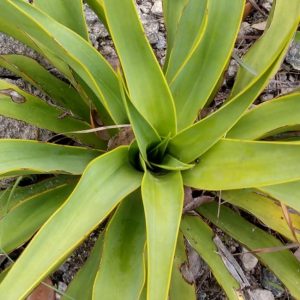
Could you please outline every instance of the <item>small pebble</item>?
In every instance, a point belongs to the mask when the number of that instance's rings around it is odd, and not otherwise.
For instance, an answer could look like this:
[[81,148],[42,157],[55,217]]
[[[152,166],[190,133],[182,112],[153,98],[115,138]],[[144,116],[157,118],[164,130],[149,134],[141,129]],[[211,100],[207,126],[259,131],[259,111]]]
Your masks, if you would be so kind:
[[244,253],[241,257],[241,259],[243,266],[246,271],[250,271],[254,269],[256,266],[258,262],[258,259],[251,253],[249,253],[247,249],[243,248],[243,253]]
[[266,0],[262,3],[262,7],[263,7],[268,11],[270,11],[272,7],[273,0]]
[[156,0],[153,5],[151,11],[152,13],[156,15],[161,16],[163,15],[163,11],[162,2],[161,0]]
[[253,291],[252,290],[252,295],[253,299],[258,300],[273,300],[275,299],[273,294],[270,291],[262,289],[257,289]]

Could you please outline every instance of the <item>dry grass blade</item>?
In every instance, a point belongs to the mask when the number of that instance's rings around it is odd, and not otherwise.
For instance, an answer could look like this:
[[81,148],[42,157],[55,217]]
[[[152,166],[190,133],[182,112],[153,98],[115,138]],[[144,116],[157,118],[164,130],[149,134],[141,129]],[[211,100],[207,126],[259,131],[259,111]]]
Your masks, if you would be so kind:
[[191,211],[197,208],[201,205],[203,204],[212,202],[214,199],[214,197],[208,196],[203,196],[195,197],[195,199],[192,195],[192,189],[188,187],[185,187],[184,190],[184,203],[183,214]]
[[222,242],[220,238],[216,235],[213,240],[218,250],[218,254],[219,254],[228,270],[231,274],[239,283],[242,289],[247,288],[245,287],[250,287],[250,284],[242,269],[234,257],[225,246]]
[[286,205],[280,202],[280,203],[285,220],[286,221],[289,228],[290,229],[295,240],[295,241],[299,243],[299,241],[297,237],[295,229],[292,223],[291,217],[290,216],[289,211]]
[[298,243],[292,243],[282,246],[273,247],[265,248],[258,248],[251,251],[249,251],[241,253],[237,253],[233,254],[233,256],[242,255],[247,254],[245,253],[260,254],[271,253],[283,251],[290,249],[300,248],[300,244]]
[[115,125],[105,126],[89,129],[85,130],[75,131],[63,133],[61,134],[74,133],[92,133],[102,131],[104,131],[110,129],[111,129],[128,128],[132,126],[129,124],[124,124],[122,125]]

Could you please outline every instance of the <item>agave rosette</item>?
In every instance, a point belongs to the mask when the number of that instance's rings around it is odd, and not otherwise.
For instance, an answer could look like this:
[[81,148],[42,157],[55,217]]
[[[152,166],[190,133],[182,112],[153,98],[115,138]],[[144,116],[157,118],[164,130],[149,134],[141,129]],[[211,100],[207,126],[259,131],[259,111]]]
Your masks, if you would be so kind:
[[[229,271],[218,254],[213,240],[214,232],[208,224],[214,224],[250,250],[279,247],[283,245],[278,239],[248,221],[225,205],[218,216],[218,203],[205,204],[196,209],[197,216],[182,215],[184,202],[184,186],[211,192],[221,191],[222,198],[231,204],[251,214],[293,243],[298,243],[300,223],[299,211],[300,145],[298,139],[284,140],[277,134],[298,130],[300,125],[299,105],[300,95],[298,91],[258,105],[255,109],[248,110],[278,70],[297,29],[300,19],[300,0],[278,0],[274,2],[265,33],[244,56],[228,100],[217,110],[198,121],[199,112],[210,104],[217,91],[232,54],[242,18],[245,4],[243,0],[201,0],[163,1],[168,48],[165,64],[161,68],[144,33],[133,0],[86,0],[106,26],[113,40],[122,67],[115,71],[98,51],[91,46],[85,21],[82,0],[34,0],[32,4],[22,0],[2,0],[0,14],[0,30],[18,39],[41,54],[65,76],[64,81],[55,77],[32,59],[18,55],[0,55],[0,65],[13,72],[54,99],[59,106],[50,106],[42,100],[4,81],[0,80],[0,114],[27,122],[68,136],[83,146],[68,146],[22,140],[0,139],[0,178],[32,174],[51,174],[56,175],[28,187],[14,189],[14,193],[0,192],[0,209],[1,250],[8,254],[29,240],[29,244],[12,267],[1,274],[0,299],[23,299],[49,274],[100,224],[109,217],[109,222],[100,236],[88,260],[69,286],[65,296],[77,299],[143,299],[154,300],[177,299],[196,299],[194,286],[185,281],[180,272],[180,266],[186,259],[184,238],[195,248],[208,265],[229,299],[242,299],[244,292],[240,283]],[[299,262],[289,249],[273,253],[256,253],[260,260],[276,274],[295,298],[300,298]],[[90,117],[91,107],[106,126],[130,124],[135,137],[131,144],[107,151],[107,142],[93,132],[79,133],[94,127]],[[65,117],[58,118],[65,111],[72,112]],[[15,92],[23,101],[14,101]],[[265,138],[271,136],[275,137],[270,142]]]

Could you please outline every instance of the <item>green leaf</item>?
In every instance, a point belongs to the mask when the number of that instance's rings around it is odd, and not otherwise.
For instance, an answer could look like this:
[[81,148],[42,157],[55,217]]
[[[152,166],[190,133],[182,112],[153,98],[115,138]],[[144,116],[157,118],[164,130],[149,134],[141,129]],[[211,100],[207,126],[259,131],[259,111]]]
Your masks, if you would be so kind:
[[207,24],[208,15],[207,8],[207,0],[202,1],[196,0],[190,0],[186,5],[182,13],[176,34],[175,38],[174,45],[171,51],[167,69],[166,72],[166,77],[168,82],[172,82],[177,73],[186,64],[194,52],[197,48],[204,34]]
[[296,211],[300,212],[300,181],[293,181],[295,182],[290,182],[282,184],[275,185],[269,186],[261,187],[258,189],[265,193],[271,197],[280,201],[292,208],[298,210]]
[[[146,38],[135,8],[133,0],[125,0],[121,1],[113,0],[103,0],[105,13],[110,31],[123,68],[128,88],[130,99],[136,108],[151,125],[155,128],[159,135],[164,137],[176,134],[176,126],[175,111],[172,96],[163,74],[150,45]],[[124,12],[126,12],[126,18],[124,18]],[[156,111],[159,106],[159,113]]]
[[96,157],[100,155],[99,151],[87,149],[87,148],[64,146],[39,142],[26,140],[1,139],[0,142],[0,177],[26,174],[45,173],[69,173],[75,175],[81,175],[87,164]]
[[226,137],[230,138],[247,139],[259,139],[290,130],[300,129],[300,100],[299,102],[300,94],[299,92],[280,97],[280,98],[268,101],[259,105],[245,114],[228,133]]
[[161,139],[156,131],[139,112],[127,97],[124,90],[123,86],[120,87],[123,91],[123,99],[129,119],[140,151],[143,158],[145,162],[149,162],[147,156],[148,156],[147,151],[153,146],[160,143]]
[[171,280],[170,293],[170,300],[196,300],[196,292],[195,287],[193,283],[189,283],[184,279],[182,274],[181,269],[184,263],[187,263],[187,258],[183,234],[179,233],[176,250],[173,265],[172,276]]
[[135,171],[128,162],[128,147],[120,147],[93,161],[86,169],[77,186],[71,195],[61,208],[55,212],[40,230],[27,247],[9,272],[0,286],[0,298],[13,299],[21,299],[27,296],[30,292],[43,278],[57,267],[85,238],[85,237],[103,221],[122,199],[139,187],[141,182],[141,173]]
[[0,191],[0,218],[2,218],[5,214],[9,212],[16,207],[20,205],[25,201],[29,200],[29,199],[45,192],[45,191],[54,189],[59,187],[65,185],[72,183],[76,178],[75,176],[61,175],[56,176],[48,178],[34,184],[32,184],[22,187],[16,187],[13,191],[13,188],[2,191]]
[[[94,133],[81,134],[71,133],[73,131],[78,131],[91,129],[89,124],[78,119],[68,115],[68,113],[47,103],[39,98],[25,92],[21,90],[16,86],[10,84],[5,81],[0,80],[0,114],[12,118],[23,121],[41,128],[49,130],[57,133],[61,133],[84,144],[103,149],[106,149],[106,143],[98,138]],[[21,99],[18,103],[17,99]]]
[[147,284],[147,300],[158,300],[156,299],[166,300],[168,297],[172,269],[179,227],[183,206],[183,199],[184,195],[181,175],[178,171],[159,176],[156,176],[147,171],[144,176],[142,183],[142,195],[144,206],[146,220],[148,269]]
[[193,168],[194,166],[194,164],[187,164],[183,163],[177,159],[172,156],[168,154],[166,154],[163,159],[160,163],[150,163],[154,166],[164,169],[164,170],[177,171],[187,170]]
[[0,31],[6,34],[15,38],[36,51],[46,58],[50,63],[62,73],[63,73],[66,78],[71,81],[72,81],[72,74],[70,71],[69,67],[61,60],[58,57],[47,50],[39,44],[32,40],[32,39],[28,34],[23,31],[20,31],[15,22],[11,19],[6,18],[5,20],[4,20],[0,18]]
[[[244,64],[248,66],[259,74],[270,68],[282,51],[290,42],[293,37],[295,32],[297,29],[300,19],[300,4],[298,0],[290,0],[288,6],[286,0],[277,0],[272,4],[276,7],[270,15],[268,22],[268,27],[262,38],[259,39],[251,48],[243,58]],[[237,75],[234,86],[232,90],[231,97],[232,98],[242,91],[254,79],[254,75],[244,68],[240,68]]]
[[180,160],[184,162],[189,162],[200,156],[204,153],[226,134],[226,133],[242,116],[247,109],[256,99],[256,98],[262,91],[279,68],[283,57],[287,48],[281,54],[281,55],[270,69],[256,78],[246,89],[229,102],[224,105],[218,110],[199,122],[187,128],[181,132],[170,141],[169,152],[175,156]]
[[47,190],[42,193],[34,195],[28,199],[24,200],[16,207],[0,219],[0,247],[7,253],[8,253],[20,246],[32,237],[33,235],[41,226],[63,203],[68,197],[75,186],[75,184],[63,184],[63,185]]
[[76,274],[74,278],[71,282],[65,294],[62,298],[62,300],[70,300],[70,297],[76,299],[85,299],[87,300],[92,299],[93,287],[94,281],[98,271],[102,255],[103,249],[103,234],[101,233],[96,242],[93,249],[90,254],[87,260],[81,269]]
[[[282,246],[282,243],[272,236],[261,229],[250,223],[236,213],[226,207],[222,206],[220,215],[218,219],[218,207],[216,203],[209,203],[201,206],[198,210],[201,214],[239,242],[244,245],[250,250]],[[288,250],[270,253],[258,253],[256,254],[265,265],[269,267],[280,280],[286,285],[293,297],[297,299],[300,297],[300,279],[299,275],[300,263],[293,254],[293,253]]]
[[7,268],[3,271],[0,273],[0,285],[1,283],[7,274],[10,269],[9,267]]
[[[178,127],[179,131],[194,122],[200,109],[205,105],[214,90],[228,63],[232,52],[242,17],[244,8],[244,1],[238,0],[226,1],[228,0],[210,0],[208,3],[208,23],[203,37],[200,44],[194,52],[192,56],[176,77],[170,84],[176,107]],[[226,24],[226,34],[224,34],[224,24]]]
[[141,197],[140,190],[124,199],[113,216],[106,230],[104,243],[103,254],[101,261],[100,266],[94,285],[93,299],[105,300],[126,299],[130,300],[139,298],[145,282],[144,250],[146,239],[145,226],[145,222]]
[[[252,189],[244,189],[242,190],[225,191],[221,193],[222,198],[228,202],[247,211],[253,215],[265,224],[265,225],[281,234],[291,240],[295,240],[294,236],[286,221],[282,210],[278,202],[271,199],[259,192]],[[300,228],[300,216],[292,212],[289,213],[294,228]],[[300,232],[298,236],[300,239]]]
[[224,139],[219,142],[204,155],[194,169],[183,172],[184,183],[188,186],[201,189],[210,190],[224,190],[244,188],[258,187],[277,184],[292,181],[300,180],[300,143],[291,143],[259,142]]
[[300,31],[297,31],[295,35],[294,40],[297,44],[298,43],[300,42]]
[[86,1],[88,4],[90,6],[100,19],[106,26],[107,28],[107,24],[105,15],[103,5],[103,0],[86,0]]
[[252,102],[254,101],[261,91],[269,78],[269,73],[267,73],[245,92],[239,95],[233,100],[223,106],[215,112],[202,120],[182,131],[171,140],[169,146],[168,151],[180,160],[187,163],[192,161],[199,157],[204,153],[225,135],[226,131],[230,129]]
[[162,139],[160,143],[159,143],[154,147],[151,150],[148,154],[149,158],[150,156],[151,162],[159,161],[163,161],[162,160],[166,154],[166,151],[170,140],[170,136],[167,137]]
[[190,1],[188,0],[175,1],[173,0],[163,0],[163,10],[165,23],[167,34],[167,51],[166,60],[164,65],[164,69],[166,70],[168,66],[168,62],[170,57],[170,54],[173,48],[175,39],[176,39],[176,34],[178,29],[178,25],[182,16],[184,9],[188,3]]
[[[0,15],[0,20],[5,20],[13,18],[18,20],[18,29],[26,32],[39,45],[63,59],[86,83],[97,96],[99,100],[93,104],[101,111],[105,107],[115,122],[119,124],[124,124],[127,120],[125,111],[120,94],[118,79],[115,73],[109,64],[96,49],[95,49],[85,40],[31,5],[21,0],[17,0],[12,3],[10,0],[3,0]],[[100,101],[103,103],[99,106]]]
[[66,108],[71,110],[75,114],[81,117],[86,121],[89,121],[89,108],[88,104],[84,101],[73,87],[52,75],[38,63],[34,60],[25,56],[19,55],[2,55],[0,58],[0,66],[4,67],[25,80],[34,86],[47,94],[54,100],[59,104]]
[[239,289],[241,288],[239,284],[229,272],[218,253],[218,251],[215,244],[213,243],[214,233],[208,225],[201,219],[197,217],[184,216],[182,220],[181,226],[181,230],[192,246],[201,256],[210,267],[214,276],[218,282],[224,290],[229,299],[240,299],[240,293]]
[[52,1],[44,0],[34,0],[33,3],[34,6],[40,9],[60,23],[64,25],[70,29],[83,37],[84,39],[89,40],[87,26],[85,20],[83,8],[82,0],[50,0]]

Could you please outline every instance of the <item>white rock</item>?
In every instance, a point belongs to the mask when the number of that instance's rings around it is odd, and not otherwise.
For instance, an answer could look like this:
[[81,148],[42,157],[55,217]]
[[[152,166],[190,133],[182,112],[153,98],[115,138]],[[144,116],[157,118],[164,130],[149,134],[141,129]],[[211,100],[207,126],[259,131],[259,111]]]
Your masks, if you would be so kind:
[[233,58],[230,62],[230,64],[228,68],[227,74],[229,78],[231,78],[235,77],[236,74],[238,69],[238,64]]
[[152,6],[151,2],[146,2],[141,5],[139,7],[142,12],[142,13],[146,13],[148,14],[151,10]]
[[266,10],[270,11],[272,7],[273,1],[274,0],[265,0],[262,4],[262,5]]
[[58,283],[58,290],[63,293],[67,290],[67,284],[61,281]]
[[252,295],[253,299],[258,300],[273,300],[275,299],[273,294],[270,291],[262,289],[257,289],[252,291]]
[[153,5],[151,11],[152,13],[156,15],[161,16],[163,15],[163,11],[162,2],[161,0],[156,0]]
[[258,262],[258,260],[252,253],[248,253],[248,250],[244,248],[243,249],[243,253],[244,253],[241,257],[241,259],[243,266],[246,271],[250,271],[254,269],[256,266]]

